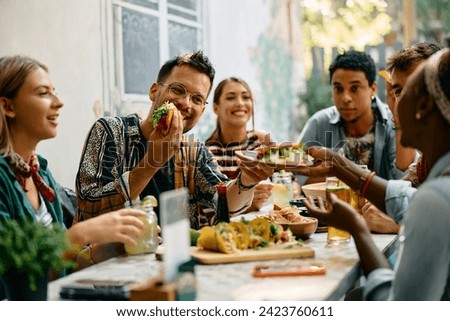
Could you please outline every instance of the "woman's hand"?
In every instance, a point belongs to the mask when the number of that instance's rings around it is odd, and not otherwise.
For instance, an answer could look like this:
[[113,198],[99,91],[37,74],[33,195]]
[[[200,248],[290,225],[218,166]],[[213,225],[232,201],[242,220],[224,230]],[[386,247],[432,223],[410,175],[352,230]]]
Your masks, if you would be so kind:
[[309,197],[303,201],[304,204],[307,208],[313,217],[315,217],[320,221],[328,225],[336,227],[340,229],[347,230],[352,234],[355,230],[356,226],[362,222],[365,226],[365,223],[361,215],[347,203],[340,200],[333,194],[330,194],[330,199],[326,201],[331,202],[331,210],[326,208],[323,200],[321,197],[317,197],[319,206],[314,205],[314,199],[311,197]]
[[258,183],[255,187],[253,200],[250,209],[252,211],[261,209],[262,206],[267,202],[271,195],[272,194],[273,184],[268,182],[263,181],[263,182]]
[[117,242],[132,245],[136,245],[134,238],[139,236],[143,232],[144,224],[141,218],[146,216],[145,212],[135,209],[127,209],[129,208],[107,213],[101,215],[78,223],[72,226],[69,230],[69,237],[72,244],[76,244],[80,246],[93,243],[101,244],[106,243],[113,243]]

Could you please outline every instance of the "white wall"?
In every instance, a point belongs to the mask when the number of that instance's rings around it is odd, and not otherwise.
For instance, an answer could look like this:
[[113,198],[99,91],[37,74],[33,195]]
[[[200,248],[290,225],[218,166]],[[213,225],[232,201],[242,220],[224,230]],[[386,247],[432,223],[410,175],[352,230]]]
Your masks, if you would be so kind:
[[[107,33],[103,28],[101,21],[105,14],[103,5],[109,6],[111,0],[0,0],[0,56],[11,54],[25,54],[41,61],[49,67],[51,76],[60,98],[65,102],[56,139],[40,143],[37,151],[48,159],[55,178],[65,186],[73,187],[84,140],[95,119],[93,109],[94,101],[109,97],[103,93],[103,84],[112,80],[102,78],[107,72],[102,67],[107,48],[102,43],[103,35]],[[268,44],[274,39],[274,34],[286,42],[286,20],[283,10],[278,11],[278,16],[274,18],[272,6],[284,7],[288,0],[207,0],[206,4],[208,8],[205,52],[216,67],[216,78],[215,85],[224,78],[231,76],[241,77],[249,83],[255,95],[256,128],[274,131],[283,139],[287,136],[288,126],[273,123],[265,114],[264,93],[267,99],[267,88],[277,88],[277,82],[294,85],[301,70],[285,70],[281,73],[262,79],[261,72],[273,67],[277,68],[287,62],[265,57],[265,60],[255,61],[258,56],[261,42]],[[205,139],[215,124],[216,119],[210,107],[196,128],[196,136]],[[283,113],[294,105],[288,96],[284,100],[275,104]],[[292,69],[298,69],[299,60],[291,47]],[[284,118],[285,123],[289,124],[289,117]],[[282,45],[285,50],[287,45]]]
[[[239,77],[245,80],[251,88],[255,97],[255,118],[256,122],[255,127],[259,128],[260,123],[257,119],[263,119],[263,105],[260,82],[258,75],[258,66],[254,64],[251,57],[257,46],[258,39],[268,26],[270,12],[267,1],[255,0],[215,0],[209,2],[210,9],[209,14],[211,18],[208,25],[209,35],[207,52],[216,69],[216,75],[213,90],[219,82],[225,78],[233,76]],[[212,110],[212,92],[210,96],[208,110],[206,111],[196,129],[202,139],[206,139],[210,131],[211,126],[215,126],[216,121],[216,117]]]
[[59,121],[58,136],[54,139],[43,142],[38,146],[38,152],[48,159],[53,173],[59,182],[67,186],[73,187],[77,168],[85,136],[95,119],[92,109],[95,100],[102,98],[101,40],[99,8],[101,1],[89,0],[0,0],[0,56],[12,54],[21,54],[30,56],[40,61],[49,67],[51,77],[58,94],[65,104]]
[[[216,0],[208,2],[210,9],[209,44],[208,53],[215,65],[217,74],[214,88],[223,79],[230,76],[238,76],[247,81],[252,89],[255,99],[255,127],[270,132],[273,140],[279,142],[294,139],[298,134],[293,132],[294,113],[298,113],[300,107],[298,102],[297,95],[304,82],[304,72],[301,52],[300,25],[300,0]],[[204,134],[204,128],[215,124],[216,117],[211,110],[203,116],[198,126],[201,138],[206,138]]]

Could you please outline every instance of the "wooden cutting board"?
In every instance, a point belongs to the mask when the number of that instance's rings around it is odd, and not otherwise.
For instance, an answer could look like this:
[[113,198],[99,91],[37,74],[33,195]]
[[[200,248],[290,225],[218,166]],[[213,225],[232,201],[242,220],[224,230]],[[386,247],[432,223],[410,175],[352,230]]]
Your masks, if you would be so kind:
[[191,256],[196,259],[198,263],[205,264],[211,264],[232,263],[253,261],[298,258],[309,258],[314,257],[314,250],[308,247],[299,244],[291,245],[281,244],[259,249],[248,249],[229,254],[204,250],[196,247],[192,248]]

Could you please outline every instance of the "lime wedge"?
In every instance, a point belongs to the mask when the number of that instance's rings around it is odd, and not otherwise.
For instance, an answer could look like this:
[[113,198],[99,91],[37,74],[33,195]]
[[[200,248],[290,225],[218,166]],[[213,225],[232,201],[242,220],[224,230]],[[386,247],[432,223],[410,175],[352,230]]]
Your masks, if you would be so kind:
[[326,189],[327,190],[331,192],[336,192],[343,191],[349,189],[349,187],[345,186],[327,186]]
[[200,232],[197,230],[191,228],[190,231],[190,242],[191,246],[195,246],[197,245],[197,241],[200,235]]

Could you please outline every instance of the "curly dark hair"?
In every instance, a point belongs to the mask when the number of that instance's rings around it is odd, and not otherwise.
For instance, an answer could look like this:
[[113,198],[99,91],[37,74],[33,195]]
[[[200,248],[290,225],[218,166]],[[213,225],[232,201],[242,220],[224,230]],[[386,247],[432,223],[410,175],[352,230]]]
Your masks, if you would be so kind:
[[329,68],[330,78],[330,83],[334,72],[338,69],[347,69],[357,71],[363,71],[367,79],[370,87],[374,83],[376,76],[376,66],[374,61],[370,55],[364,52],[353,50],[349,50],[337,55],[331,64]]

